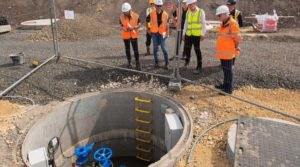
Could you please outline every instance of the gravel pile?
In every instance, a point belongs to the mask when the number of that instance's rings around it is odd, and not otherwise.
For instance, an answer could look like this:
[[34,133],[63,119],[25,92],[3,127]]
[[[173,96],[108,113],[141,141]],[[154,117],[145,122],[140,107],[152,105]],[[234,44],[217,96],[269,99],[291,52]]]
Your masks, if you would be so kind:
[[[73,41],[77,40],[94,39],[98,37],[105,36],[109,35],[111,33],[111,29],[106,25],[95,18],[97,16],[89,16],[76,14],[75,19],[76,20],[67,20],[63,19],[59,21],[58,22],[58,36],[59,40],[66,40]],[[32,34],[28,36],[28,39],[34,41],[47,41],[52,40],[52,32],[51,27],[45,27],[40,31]]]

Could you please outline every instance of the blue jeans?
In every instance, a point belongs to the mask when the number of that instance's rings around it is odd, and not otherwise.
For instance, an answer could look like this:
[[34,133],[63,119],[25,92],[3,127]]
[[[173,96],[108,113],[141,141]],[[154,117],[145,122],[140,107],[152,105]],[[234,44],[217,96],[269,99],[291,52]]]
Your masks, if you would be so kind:
[[168,52],[166,44],[166,38],[162,38],[164,37],[158,33],[154,33],[153,35],[152,33],[153,43],[153,48],[155,64],[158,64],[158,46],[161,45],[161,49],[162,49],[164,55],[164,59],[167,65],[169,59],[168,56]]

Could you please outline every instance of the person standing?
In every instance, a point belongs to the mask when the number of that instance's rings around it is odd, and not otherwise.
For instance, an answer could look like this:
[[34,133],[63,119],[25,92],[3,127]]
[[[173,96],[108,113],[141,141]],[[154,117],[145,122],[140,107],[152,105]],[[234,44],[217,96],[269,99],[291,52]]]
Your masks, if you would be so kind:
[[241,10],[240,12],[237,8],[236,10],[235,4],[236,6],[236,0],[227,0],[227,3],[226,4],[229,9],[230,13],[230,14],[233,18],[234,19],[238,22],[239,26],[239,27],[243,27],[243,20]]
[[123,14],[120,15],[120,22],[122,29],[122,39],[124,40],[126,55],[128,62],[128,68],[132,68],[131,61],[130,44],[131,44],[134,51],[134,53],[136,64],[136,69],[138,70],[142,69],[140,67],[139,57],[138,44],[139,31],[140,23],[139,15],[132,11],[131,5],[127,2],[122,5],[122,10]]
[[184,36],[185,44],[185,52],[186,56],[185,63],[185,68],[187,68],[190,62],[192,45],[193,46],[196,53],[197,59],[197,66],[193,73],[195,74],[199,74],[201,72],[202,68],[202,55],[200,47],[200,41],[203,41],[205,36],[206,30],[206,25],[205,14],[204,10],[198,7],[197,6],[197,0],[187,0],[187,4],[189,9],[187,13],[183,32]]
[[169,64],[168,52],[166,44],[166,40],[169,36],[168,19],[168,14],[162,9],[163,1],[161,0],[155,0],[154,2],[155,6],[155,10],[150,13],[146,20],[151,25],[150,28],[150,33],[152,34],[153,42],[154,62],[154,66],[155,68],[159,68],[158,54],[158,46],[160,45],[164,55],[165,64],[164,68],[167,69]]
[[239,29],[239,26],[236,20],[231,17],[230,14],[228,7],[224,5],[221,6],[216,9],[216,14],[221,22],[221,26],[219,31],[217,40],[216,57],[220,59],[224,75],[224,79],[223,84],[215,86],[215,87],[224,91],[229,94],[233,94],[233,58],[234,58],[239,54],[240,50],[239,45],[241,41],[241,37]]
[[[180,12],[181,14],[181,23],[182,24],[178,23],[178,14],[180,9],[175,10],[173,13],[173,22],[175,23],[176,27],[179,27],[180,25],[181,31],[181,38],[183,34],[184,25],[186,18],[187,10],[188,12],[187,0],[183,0],[182,3],[182,8]],[[182,58],[184,61],[185,59],[185,49],[183,49]],[[181,44],[183,40],[181,40],[180,42],[180,46]]]
[[[150,55],[150,49],[152,36],[150,32],[151,23],[150,25],[150,23],[146,23],[147,32],[146,35],[146,45],[147,51],[146,55]],[[148,9],[147,7],[146,13],[146,17],[148,17],[150,13],[155,10],[154,0],[149,0],[150,7]]]

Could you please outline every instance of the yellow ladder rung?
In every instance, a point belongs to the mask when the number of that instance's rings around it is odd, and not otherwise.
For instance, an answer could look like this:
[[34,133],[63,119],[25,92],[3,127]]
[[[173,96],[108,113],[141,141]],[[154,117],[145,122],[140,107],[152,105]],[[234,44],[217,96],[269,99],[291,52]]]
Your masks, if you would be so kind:
[[150,153],[152,149],[150,148],[151,149],[144,148],[140,146],[138,146],[137,145],[136,150],[148,153]]
[[140,113],[147,114],[151,114],[151,110],[144,110],[137,108],[135,108],[135,111]]
[[136,138],[137,141],[149,144],[151,143],[151,140],[144,139],[140,138]]
[[146,124],[151,124],[151,121],[144,120],[137,117],[135,120],[137,120],[135,121],[141,123]]
[[135,97],[134,100],[134,101],[144,103],[151,103],[153,101],[149,100],[141,99],[139,97]]
[[143,130],[138,127],[137,129],[136,127],[136,132],[146,134],[151,134],[151,131]]
[[137,155],[136,158],[137,158],[144,161],[149,162],[150,162],[151,159],[149,157],[148,159],[146,158],[140,157],[142,156]]

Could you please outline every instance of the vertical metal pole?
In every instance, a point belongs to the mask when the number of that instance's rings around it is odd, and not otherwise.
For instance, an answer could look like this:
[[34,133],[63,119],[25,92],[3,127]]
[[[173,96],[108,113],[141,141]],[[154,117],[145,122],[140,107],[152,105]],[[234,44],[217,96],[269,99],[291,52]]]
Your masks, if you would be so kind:
[[178,4],[177,6],[178,10],[177,15],[177,23],[176,27],[177,33],[176,41],[175,46],[176,44],[175,51],[175,63],[173,67],[173,72],[171,76],[171,79],[169,83],[169,89],[177,91],[177,90],[181,90],[181,78],[179,68],[179,54],[181,43],[181,38],[182,40],[181,33],[181,25],[182,19],[181,21],[182,15],[182,8],[181,4],[182,0],[178,0]]
[[58,41],[58,35],[57,26],[56,9],[55,4],[55,0],[49,0],[50,17],[51,25],[52,35],[54,50],[55,56],[57,57],[57,61],[58,61],[60,57]]
[[183,0],[178,0],[177,10],[178,8],[177,17],[177,22],[176,29],[177,31],[175,52],[175,66],[173,68],[173,77],[177,78],[175,79],[180,79],[179,70],[179,53],[181,45],[181,21],[182,23],[181,17],[182,19],[181,15],[182,11],[181,2]]

